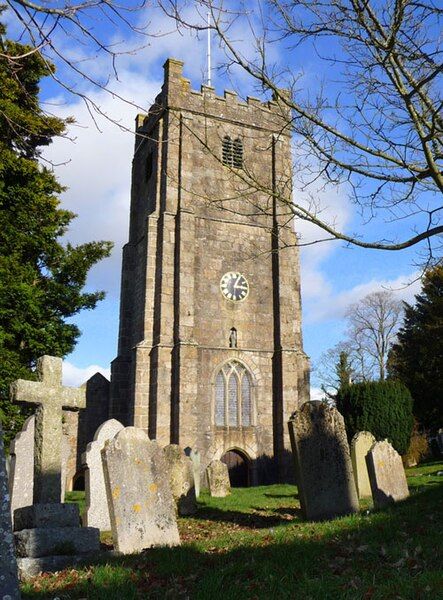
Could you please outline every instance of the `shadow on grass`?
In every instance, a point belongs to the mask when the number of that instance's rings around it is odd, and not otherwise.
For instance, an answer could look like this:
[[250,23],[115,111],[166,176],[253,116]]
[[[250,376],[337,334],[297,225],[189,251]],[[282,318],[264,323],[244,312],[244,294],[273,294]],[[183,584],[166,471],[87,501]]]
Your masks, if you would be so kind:
[[267,513],[271,511],[276,514],[263,514],[264,510],[263,507],[255,506],[251,506],[252,513],[230,510],[222,510],[214,508],[204,508],[199,510],[195,517],[198,520],[205,520],[217,522],[230,523],[246,528],[255,529],[265,529],[282,525],[288,525],[288,520],[279,516],[282,514],[298,515],[301,519],[301,513],[300,509],[290,507],[286,508],[265,509]]
[[270,493],[266,493],[265,492],[264,497],[275,498],[279,498],[284,499],[282,498],[290,499],[288,498],[294,499],[298,499],[299,497],[298,493],[277,494]]
[[[103,564],[73,572],[45,577],[39,584],[40,591],[25,587],[23,598],[40,600],[57,597],[63,600],[86,598],[90,600],[127,600],[149,598],[186,598],[201,600],[222,598],[226,600],[284,598],[375,600],[400,598],[410,600],[439,597],[443,580],[440,538],[443,534],[443,486],[431,487],[384,511],[357,515],[322,523],[293,522],[284,528],[233,533],[229,540],[193,543],[181,547],[149,549],[137,555],[109,559]],[[226,512],[212,509],[202,509],[198,517],[205,518],[226,520]],[[243,519],[246,514],[227,511],[231,519]],[[271,518],[258,520],[264,526],[272,522]],[[56,582],[53,588],[48,587],[51,577]]]

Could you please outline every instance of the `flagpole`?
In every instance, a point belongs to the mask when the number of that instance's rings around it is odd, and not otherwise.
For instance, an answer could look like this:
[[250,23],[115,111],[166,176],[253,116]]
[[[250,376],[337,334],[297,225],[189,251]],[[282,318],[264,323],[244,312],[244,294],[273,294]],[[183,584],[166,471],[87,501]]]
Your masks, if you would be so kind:
[[207,33],[207,85],[211,87],[211,32],[210,28],[211,20],[211,15],[209,11],[208,10],[207,17],[207,26],[208,24]]

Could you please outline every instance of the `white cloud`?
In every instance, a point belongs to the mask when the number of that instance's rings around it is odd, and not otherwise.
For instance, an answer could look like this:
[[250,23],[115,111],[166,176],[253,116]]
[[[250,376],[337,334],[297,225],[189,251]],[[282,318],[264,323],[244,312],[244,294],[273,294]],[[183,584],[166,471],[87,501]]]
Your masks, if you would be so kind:
[[98,365],[91,365],[84,368],[80,368],[65,360],[63,363],[63,386],[79,387],[95,374],[99,372],[109,380],[110,378],[110,369],[102,367]]
[[324,400],[325,398],[325,394],[321,388],[315,387],[311,387],[310,390],[310,400],[313,401],[320,400]]
[[374,279],[357,285],[348,290],[335,294],[325,289],[322,294],[319,294],[315,301],[309,304],[308,309],[305,313],[305,319],[307,323],[312,323],[323,322],[334,319],[340,319],[344,317],[346,310],[350,305],[357,302],[370,293],[383,290],[391,291],[397,299],[412,302],[415,295],[421,290],[421,284],[417,273],[410,273],[400,275],[394,279],[390,280],[386,279]]

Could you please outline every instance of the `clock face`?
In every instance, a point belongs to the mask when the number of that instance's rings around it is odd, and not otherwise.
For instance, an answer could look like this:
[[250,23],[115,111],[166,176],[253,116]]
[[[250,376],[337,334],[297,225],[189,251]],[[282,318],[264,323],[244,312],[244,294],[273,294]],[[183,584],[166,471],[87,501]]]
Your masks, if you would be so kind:
[[220,282],[220,288],[223,295],[226,299],[233,301],[240,301],[245,300],[249,292],[249,286],[247,280],[241,273],[235,272],[229,272],[224,274]]

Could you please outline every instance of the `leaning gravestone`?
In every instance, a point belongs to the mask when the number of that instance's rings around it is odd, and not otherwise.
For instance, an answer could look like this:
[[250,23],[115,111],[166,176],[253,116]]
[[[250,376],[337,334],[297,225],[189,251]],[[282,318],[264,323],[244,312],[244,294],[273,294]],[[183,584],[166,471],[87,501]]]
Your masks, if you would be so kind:
[[135,427],[128,427],[121,430],[112,440],[107,443],[102,451],[102,456],[111,525],[115,549],[124,554],[132,553],[154,546],[174,546],[180,544],[175,511],[175,506],[169,483],[167,467],[163,450],[155,441],[151,441],[143,430]]
[[197,509],[194,480],[193,465],[191,459],[187,456],[182,448],[175,444],[170,444],[163,449],[164,451],[169,474],[170,485],[173,497],[176,504],[179,516],[188,516],[196,513]]
[[406,477],[401,457],[387,440],[374,443],[366,457],[366,458],[374,505],[377,508],[382,508],[390,504],[407,498],[409,494]]
[[317,520],[333,518],[358,511],[358,499],[352,469],[349,449],[343,417],[335,408],[328,406],[325,402],[311,401],[303,404],[291,417],[288,424],[296,471],[296,477],[303,516],[309,520]]
[[213,497],[226,497],[231,493],[231,489],[228,469],[227,465],[219,460],[213,460],[207,468],[207,475],[210,494]]
[[359,498],[371,497],[371,489],[366,461],[366,456],[372,446],[376,441],[374,436],[369,432],[363,431],[355,434],[351,442],[351,458],[353,470],[357,491]]
[[108,440],[112,440],[118,432],[125,427],[119,422],[113,418],[104,422],[96,431],[92,442],[88,443],[86,451],[82,454],[82,463],[86,466],[85,479],[85,488],[86,510],[82,520],[85,526],[97,527],[102,531],[109,531],[111,527],[106,491],[101,452]]
[[19,600],[20,596],[17,572],[17,564],[14,549],[14,538],[12,533],[11,512],[9,499],[8,480],[6,469],[6,464],[3,441],[3,431],[0,421],[0,600]]
[[34,489],[33,493],[34,505],[24,507],[14,510],[14,534],[17,552],[19,569],[22,576],[32,576],[42,571],[55,570],[77,563],[92,553],[97,553],[100,546],[98,528],[79,528],[79,514],[77,505],[60,503],[61,490],[62,452],[62,408],[77,409],[85,407],[85,393],[82,389],[63,387],[61,382],[62,374],[62,359],[53,357],[45,356],[37,360],[37,381],[17,380],[11,386],[11,400],[18,402],[38,404],[35,417],[34,462]]

